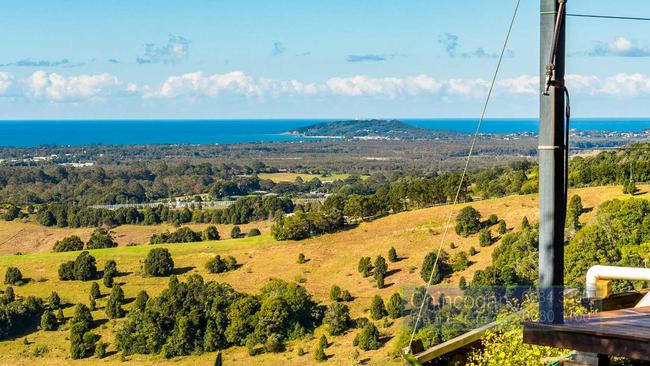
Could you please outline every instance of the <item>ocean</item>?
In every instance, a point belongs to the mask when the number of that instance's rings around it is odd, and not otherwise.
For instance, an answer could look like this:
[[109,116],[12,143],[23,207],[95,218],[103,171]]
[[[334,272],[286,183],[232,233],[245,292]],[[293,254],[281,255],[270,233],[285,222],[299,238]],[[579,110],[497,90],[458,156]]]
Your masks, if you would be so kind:
[[[108,145],[173,144],[227,144],[253,142],[297,141],[305,138],[281,134],[296,128],[333,119],[275,119],[271,120],[63,120],[38,120],[0,121],[0,147],[32,147],[50,145],[73,146],[99,144]],[[571,127],[578,130],[590,130],[631,132],[650,129],[650,119],[601,118],[595,119],[584,119],[572,119]],[[487,133],[507,133],[538,132],[538,121],[534,119],[486,119],[483,124],[481,131]],[[401,119],[407,123],[424,128],[472,133],[476,127],[476,119]]]

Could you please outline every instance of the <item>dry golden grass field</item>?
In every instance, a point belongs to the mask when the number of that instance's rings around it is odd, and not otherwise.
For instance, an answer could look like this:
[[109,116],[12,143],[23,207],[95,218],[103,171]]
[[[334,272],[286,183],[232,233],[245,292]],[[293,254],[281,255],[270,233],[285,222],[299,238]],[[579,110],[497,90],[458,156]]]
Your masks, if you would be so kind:
[[[237,290],[254,293],[271,278],[300,281],[319,302],[328,303],[329,289],[334,283],[350,291],[355,298],[350,304],[352,317],[366,316],[371,296],[379,293],[386,301],[392,293],[423,284],[417,271],[426,253],[437,249],[450,206],[441,206],[397,214],[362,224],[350,230],[297,242],[276,242],[269,235],[269,223],[242,224],[242,228],[259,227],[264,235],[258,237],[185,244],[167,244],[177,267],[188,270],[180,278],[195,273],[201,274],[205,279],[229,283]],[[46,297],[55,289],[66,303],[87,303],[90,282],[68,281],[62,282],[56,277],[59,263],[75,258],[78,253],[48,253],[56,239],[75,233],[86,239],[92,229],[69,229],[45,228],[31,223],[1,222],[0,227],[0,252],[7,255],[0,257],[0,276],[8,266],[16,266],[32,281],[15,289],[17,294]],[[0,342],[0,365],[124,365],[112,344],[114,331],[120,321],[112,320],[94,330],[109,344],[110,357],[100,360],[93,358],[76,361],[69,359],[68,328],[52,332],[39,331],[21,338]],[[146,244],[151,233],[172,229],[163,225],[154,227],[140,226],[125,226],[114,229],[121,247],[90,251],[97,259],[100,269],[108,259],[117,260],[119,271],[129,273],[117,279],[123,286],[127,298],[132,298],[143,288],[151,295],[157,295],[167,284],[167,278],[144,278],[140,273],[140,265],[152,245],[125,246],[129,243]],[[317,329],[314,338],[291,343],[285,353],[249,356],[244,348],[231,348],[224,352],[224,365],[315,365],[312,352],[323,329]],[[509,228],[518,227],[524,215],[533,222],[537,220],[537,195],[527,195],[480,201],[472,204],[485,218],[493,213],[506,220]],[[498,243],[481,249],[476,235],[466,238],[457,237],[452,228],[443,248],[451,255],[474,246],[480,252],[470,258],[472,264],[465,272],[457,273],[438,286],[454,285],[462,275],[471,280],[473,272],[491,264],[491,254]],[[389,275],[386,279],[386,287],[380,290],[374,287],[371,279],[363,278],[357,271],[357,262],[361,256],[385,256],[392,245],[403,260],[389,264]],[[399,319],[391,324],[377,323],[388,341],[380,350],[367,352],[360,351],[359,360],[366,360],[367,365],[400,365],[400,361],[391,357],[396,341],[393,337],[401,325]],[[593,219],[598,204],[613,198],[624,197],[620,186],[577,189],[570,192],[580,194],[585,208],[595,208],[581,217],[582,222]],[[352,330],[343,336],[327,338],[334,344],[325,351],[329,358],[327,365],[354,365],[352,341],[357,331]],[[126,360],[132,364],[155,365],[213,365],[215,352],[167,360],[160,356],[129,356]],[[216,253],[235,256],[243,266],[237,270],[223,274],[208,274],[203,264]],[[93,313],[94,319],[105,319],[103,308],[106,297],[97,302],[99,309]],[[34,348],[45,344],[49,351],[40,357],[34,356]],[[296,262],[299,253],[304,253],[309,262],[301,265]],[[218,226],[223,238],[229,235],[230,227]],[[647,197],[648,186],[640,186],[640,197]],[[295,353],[298,347],[304,348],[308,353],[300,357]],[[72,316],[73,306],[65,309],[65,316]],[[457,249],[450,249],[449,242],[457,243]],[[109,291],[100,284],[103,295]],[[24,255],[10,255],[18,251]]]

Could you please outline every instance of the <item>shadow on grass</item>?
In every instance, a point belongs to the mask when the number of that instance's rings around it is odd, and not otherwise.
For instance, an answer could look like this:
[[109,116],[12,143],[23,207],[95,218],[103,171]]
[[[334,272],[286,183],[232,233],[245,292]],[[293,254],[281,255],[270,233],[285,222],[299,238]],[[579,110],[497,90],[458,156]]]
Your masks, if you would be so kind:
[[91,328],[96,328],[100,327],[105,324],[108,323],[109,320],[107,319],[95,319],[97,320],[93,320]]
[[188,266],[186,267],[174,268],[171,273],[171,274],[176,275],[181,275],[189,272],[196,268],[195,266]]
[[394,274],[401,272],[401,269],[393,269],[391,270],[390,270],[386,272],[386,276],[384,277],[388,277]]

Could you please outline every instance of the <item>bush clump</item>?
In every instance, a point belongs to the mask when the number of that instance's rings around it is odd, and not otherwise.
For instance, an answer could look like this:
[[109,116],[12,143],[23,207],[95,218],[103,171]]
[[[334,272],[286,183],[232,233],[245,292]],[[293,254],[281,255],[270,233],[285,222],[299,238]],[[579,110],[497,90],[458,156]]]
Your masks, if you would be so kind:
[[53,250],[55,252],[59,252],[76,251],[83,250],[84,244],[80,237],[75,235],[71,235],[73,236],[66,237],[60,240],[56,241]]
[[207,262],[205,266],[208,271],[215,274],[218,273],[229,272],[227,271],[235,270],[238,266],[236,259],[232,256],[229,256],[223,259],[220,255],[216,255],[216,256],[212,258]]
[[174,263],[171,255],[168,249],[164,248],[155,248],[150,250],[144,262],[143,268],[145,275],[156,277],[162,277],[170,275],[172,272],[174,267]]

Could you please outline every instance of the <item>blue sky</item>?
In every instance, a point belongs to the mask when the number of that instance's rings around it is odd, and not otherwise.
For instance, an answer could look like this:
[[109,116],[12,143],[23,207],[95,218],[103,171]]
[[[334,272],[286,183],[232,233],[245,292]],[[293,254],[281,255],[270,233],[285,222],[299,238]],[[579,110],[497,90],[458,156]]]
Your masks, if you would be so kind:
[[[367,0],[109,1],[27,1],[5,2],[0,6],[0,44],[0,119],[155,118],[258,118],[477,117],[515,1],[509,0],[438,1],[434,0]],[[649,117],[650,85],[650,22],[610,21],[572,18],[568,19],[568,84],[571,89],[574,115],[585,117],[604,116]],[[523,0],[488,115],[494,117],[534,117],[537,113],[538,31],[539,1]],[[569,2],[569,12],[642,16],[650,16],[649,1],[573,0]]]

